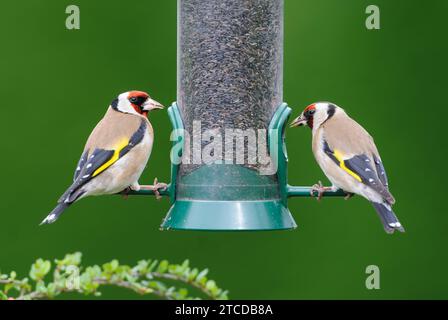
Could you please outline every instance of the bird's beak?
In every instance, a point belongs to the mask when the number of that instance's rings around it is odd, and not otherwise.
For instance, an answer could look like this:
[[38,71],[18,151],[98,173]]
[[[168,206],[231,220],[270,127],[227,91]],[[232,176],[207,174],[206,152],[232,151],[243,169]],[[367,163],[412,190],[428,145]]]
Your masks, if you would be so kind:
[[300,116],[296,118],[291,122],[290,127],[296,127],[300,126],[307,125],[307,119],[301,114]]
[[150,111],[156,109],[163,109],[164,107],[163,105],[156,101],[150,98],[148,98],[144,103],[142,107],[143,110],[146,111]]

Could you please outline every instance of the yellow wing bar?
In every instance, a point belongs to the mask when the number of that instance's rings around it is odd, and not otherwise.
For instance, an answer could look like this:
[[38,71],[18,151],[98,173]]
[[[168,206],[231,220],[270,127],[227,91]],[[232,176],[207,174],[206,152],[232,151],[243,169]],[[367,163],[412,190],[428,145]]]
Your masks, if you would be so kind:
[[120,152],[129,144],[128,140],[124,139],[116,146],[118,147],[114,148],[114,153],[112,157],[94,172],[92,176],[93,177],[97,176],[99,174],[105,170],[113,164],[119,159]]
[[348,168],[346,166],[342,155],[339,151],[335,149],[334,151],[334,155],[335,157],[339,162],[339,166],[345,171],[353,177],[360,182],[362,182],[362,180],[360,176]]

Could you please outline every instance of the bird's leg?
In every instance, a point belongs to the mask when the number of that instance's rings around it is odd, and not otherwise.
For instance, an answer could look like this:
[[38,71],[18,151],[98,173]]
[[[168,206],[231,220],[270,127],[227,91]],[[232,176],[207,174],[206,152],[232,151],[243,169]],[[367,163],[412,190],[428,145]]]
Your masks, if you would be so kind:
[[127,188],[120,192],[120,195],[121,193],[123,199],[126,200],[128,199],[130,191],[131,191],[131,187],[127,187]]
[[346,192],[346,197],[345,195],[344,200],[348,200],[354,196],[354,193]]
[[160,194],[159,189],[164,190],[167,188],[167,184],[165,183],[159,183],[157,178],[155,178],[153,184],[154,185],[144,185],[140,186],[141,190],[153,190],[157,200],[161,199],[162,197]]
[[310,195],[314,197],[314,193],[317,192],[317,200],[320,201],[325,191],[329,191],[335,189],[332,187],[325,187],[323,186],[321,181],[317,181],[319,182],[315,184],[311,187],[310,191]]
[[130,191],[139,191],[141,188],[138,182],[133,183],[133,184],[122,191],[120,192],[122,196],[125,200],[127,200],[129,195]]
[[127,187],[131,190],[134,191],[138,191],[142,188],[141,187],[138,182],[134,182],[131,186]]

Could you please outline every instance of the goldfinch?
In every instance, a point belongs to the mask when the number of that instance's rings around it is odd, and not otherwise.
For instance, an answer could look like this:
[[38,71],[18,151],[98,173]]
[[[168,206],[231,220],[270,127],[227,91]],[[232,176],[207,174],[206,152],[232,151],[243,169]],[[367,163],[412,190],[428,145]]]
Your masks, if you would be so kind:
[[[97,125],[89,136],[74,174],[73,183],[59,199],[58,204],[50,214],[40,224],[49,224],[55,222],[64,211],[73,203],[88,196],[106,195],[118,193],[128,189],[139,190],[143,187],[139,185],[138,181],[146,165],[151,153],[154,135],[152,126],[147,117],[149,111],[164,108],[161,104],[151,98],[147,93],[140,91],[130,91],[121,94],[111,103],[104,117]],[[158,189],[166,188],[166,184],[160,183],[155,182],[154,186],[145,186],[157,193]]]
[[312,129],[312,150],[319,165],[332,184],[332,187],[323,187],[320,182],[312,187],[311,193],[317,192],[320,200],[324,191],[342,189],[347,193],[347,199],[354,194],[361,195],[372,203],[382,222],[386,233],[392,233],[396,230],[404,232],[403,227],[392,210],[395,200],[389,190],[388,179],[381,159],[373,139],[366,130],[351,118],[347,114],[343,109],[330,102],[319,102],[310,105],[291,123],[291,127],[306,125]]

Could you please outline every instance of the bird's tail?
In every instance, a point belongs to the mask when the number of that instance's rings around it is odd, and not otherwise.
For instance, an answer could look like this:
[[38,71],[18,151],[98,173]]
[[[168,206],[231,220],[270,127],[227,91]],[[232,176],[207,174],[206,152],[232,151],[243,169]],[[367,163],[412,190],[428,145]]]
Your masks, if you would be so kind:
[[404,228],[403,227],[394,213],[390,205],[386,203],[381,203],[371,202],[376,210],[383,224],[385,231],[390,234],[397,230],[401,232],[405,232]]
[[41,223],[40,225],[45,224],[50,224],[56,221],[59,217],[64,211],[66,209],[71,205],[71,203],[61,202],[48,214],[48,215]]

